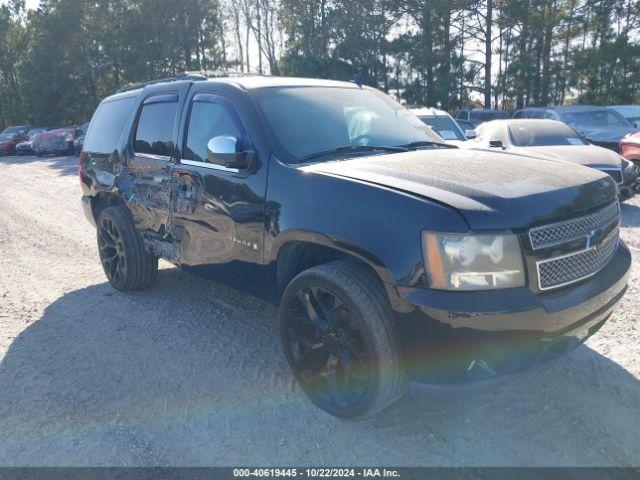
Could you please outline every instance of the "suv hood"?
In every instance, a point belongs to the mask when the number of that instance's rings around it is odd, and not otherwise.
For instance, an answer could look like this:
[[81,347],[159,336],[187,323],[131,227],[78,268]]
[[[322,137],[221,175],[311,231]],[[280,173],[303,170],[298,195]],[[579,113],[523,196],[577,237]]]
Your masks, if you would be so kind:
[[316,164],[300,167],[304,171],[336,176],[383,186],[429,199],[453,207],[464,216],[472,229],[514,229],[527,228],[533,223],[548,221],[555,218],[580,212],[613,201],[617,198],[617,188],[614,181],[607,175],[599,171],[558,161],[510,154],[501,151],[459,150],[422,150],[404,153],[380,155]]

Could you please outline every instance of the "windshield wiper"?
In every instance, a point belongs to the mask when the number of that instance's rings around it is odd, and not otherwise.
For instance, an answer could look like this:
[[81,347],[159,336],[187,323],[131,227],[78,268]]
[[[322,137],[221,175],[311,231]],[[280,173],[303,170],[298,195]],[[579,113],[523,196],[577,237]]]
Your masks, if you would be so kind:
[[433,141],[416,141],[406,144],[400,145],[397,147],[408,149],[408,150],[417,149],[425,147],[436,146],[446,148],[459,148],[458,146],[441,142]]
[[392,152],[405,152],[409,151],[409,148],[404,146],[386,146],[364,145],[346,145],[323,151],[318,152],[304,156],[298,161],[301,163],[314,159],[334,154],[347,153],[355,153],[375,151]]

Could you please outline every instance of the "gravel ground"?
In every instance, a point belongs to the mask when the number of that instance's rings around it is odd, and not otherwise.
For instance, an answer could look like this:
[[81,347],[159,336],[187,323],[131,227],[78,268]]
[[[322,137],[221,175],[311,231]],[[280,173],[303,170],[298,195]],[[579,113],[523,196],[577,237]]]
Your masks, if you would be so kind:
[[[498,385],[443,390],[414,384],[402,400],[376,418],[356,423],[335,419],[314,408],[293,384],[280,348],[273,307],[216,283],[201,280],[163,263],[157,283],[148,291],[122,294],[109,287],[98,262],[94,231],[82,216],[74,157],[43,158],[0,158],[0,465],[264,465],[310,464],[321,465],[440,465],[444,466],[615,465],[640,465],[640,340],[638,291],[640,270],[635,262],[628,293],[610,321],[597,335],[570,355],[546,367]],[[637,256],[640,248],[640,199],[623,204],[623,236]]]

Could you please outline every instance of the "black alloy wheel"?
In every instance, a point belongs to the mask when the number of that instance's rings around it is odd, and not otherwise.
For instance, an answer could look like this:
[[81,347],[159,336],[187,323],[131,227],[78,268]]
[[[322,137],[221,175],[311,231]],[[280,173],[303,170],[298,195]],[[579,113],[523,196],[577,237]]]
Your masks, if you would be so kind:
[[117,285],[123,284],[125,279],[127,264],[122,236],[111,217],[106,216],[102,218],[101,222],[98,228],[98,242],[100,257],[105,272],[110,282]]
[[141,237],[136,230],[130,217],[123,207],[113,206],[100,211],[97,221],[97,240],[100,259],[107,278],[113,287],[119,290],[126,291],[143,289],[150,285],[156,278],[158,267],[158,258],[145,250]]
[[335,416],[347,418],[363,418],[374,414],[390,405],[404,393],[404,373],[399,361],[399,349],[394,326],[384,293],[360,266],[338,261],[309,269],[298,275],[285,290],[280,309],[280,322],[282,341],[287,359],[294,375],[304,391],[316,405]]
[[296,369],[296,373],[306,388],[311,389],[321,402],[342,408],[355,406],[365,396],[371,377],[370,353],[358,324],[344,302],[332,292],[322,287],[311,286],[301,289],[288,305],[285,330],[287,338],[287,346]]

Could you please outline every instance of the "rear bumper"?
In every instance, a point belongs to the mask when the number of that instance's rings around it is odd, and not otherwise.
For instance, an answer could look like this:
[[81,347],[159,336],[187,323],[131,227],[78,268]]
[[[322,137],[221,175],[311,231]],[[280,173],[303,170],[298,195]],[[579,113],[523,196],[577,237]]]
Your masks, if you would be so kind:
[[93,214],[92,201],[92,197],[88,196],[81,196],[81,202],[82,206],[85,217],[91,225],[96,226],[95,219]]
[[398,327],[409,375],[415,380],[431,383],[447,383],[486,379],[503,374],[513,374],[573,350],[604,324],[627,289],[627,276],[631,263],[631,254],[622,241],[617,252],[606,267],[589,279],[571,286],[536,295],[528,287],[484,292],[450,292],[416,289],[404,292],[405,299],[415,307],[411,314],[398,314]]

